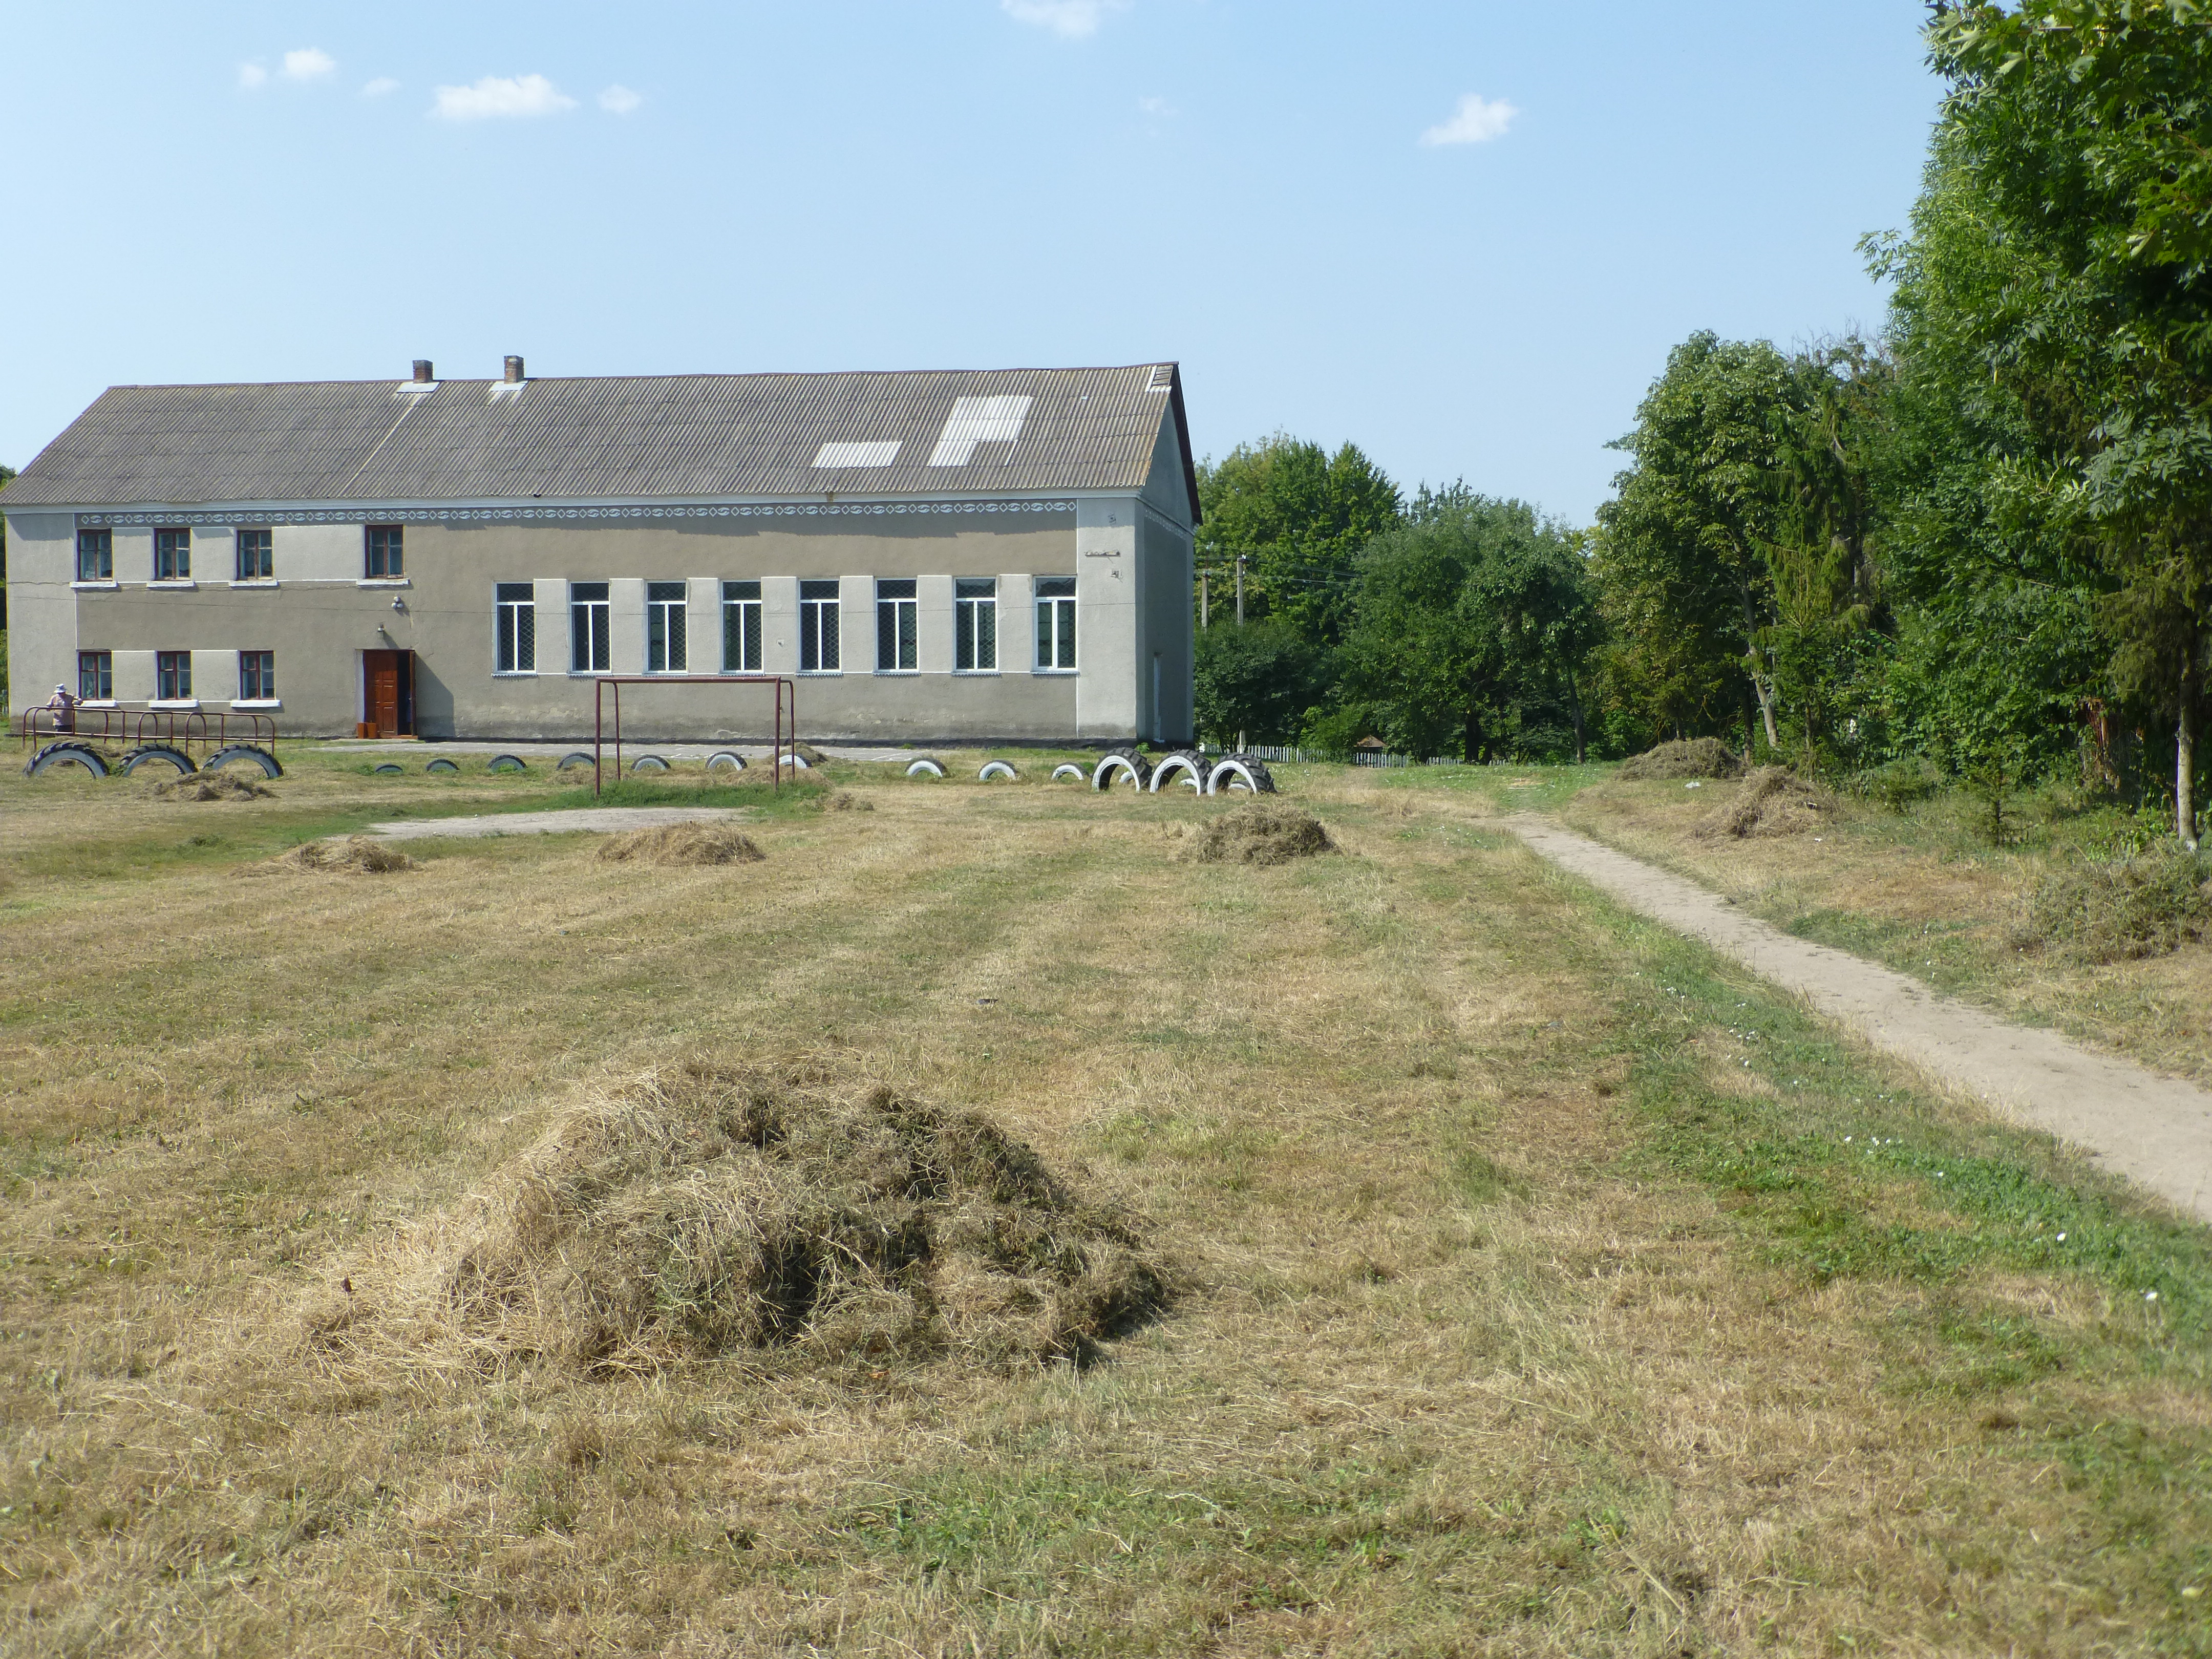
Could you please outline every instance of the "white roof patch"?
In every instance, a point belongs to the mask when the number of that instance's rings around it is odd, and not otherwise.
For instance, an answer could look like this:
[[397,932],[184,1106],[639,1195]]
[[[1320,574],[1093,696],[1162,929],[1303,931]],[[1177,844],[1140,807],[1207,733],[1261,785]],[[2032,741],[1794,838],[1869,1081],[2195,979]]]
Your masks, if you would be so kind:
[[932,467],[969,465],[974,447],[980,442],[1012,443],[1018,439],[1033,399],[1025,394],[957,398],[940,434],[928,463]]
[[811,464],[817,469],[832,468],[836,469],[880,467],[892,465],[901,447],[900,441],[823,442]]

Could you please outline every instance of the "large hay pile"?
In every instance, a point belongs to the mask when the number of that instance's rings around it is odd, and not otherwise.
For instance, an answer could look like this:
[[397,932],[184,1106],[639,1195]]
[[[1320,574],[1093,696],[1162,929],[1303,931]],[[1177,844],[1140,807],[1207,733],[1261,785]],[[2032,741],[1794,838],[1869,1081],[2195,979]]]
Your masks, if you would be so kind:
[[1682,741],[1669,741],[1624,762],[1615,775],[1620,781],[1705,779],[1731,779],[1741,775],[1744,763],[1723,742],[1711,737]]
[[1194,861],[1245,863],[1271,866],[1336,850],[1321,822],[1297,807],[1278,801],[1257,801],[1231,810],[1203,826],[1186,855]]
[[2063,864],[2045,875],[2029,899],[2024,920],[2013,932],[2013,942],[2021,948],[2048,947],[2075,960],[2100,963],[2165,955],[2212,930],[2212,891],[2199,857],[2174,840],[2154,844],[2133,858],[2101,862],[2076,861]]
[[945,1354],[986,1368],[1094,1357],[1098,1341],[1123,1332],[1165,1305],[1167,1284],[1118,1212],[1085,1199],[983,1115],[939,1109],[885,1087],[840,1080],[823,1068],[727,1067],[696,1061],[641,1077],[574,1109],[447,1220],[393,1246],[384,1259],[343,1263],[347,1291],[322,1297],[306,1314],[310,1350],[331,1363],[554,1360],[590,1370],[637,1370],[734,1354],[823,1366]]
[[154,798],[200,802],[252,799],[271,798],[275,793],[256,779],[236,770],[203,770],[151,783],[146,793]]
[[258,867],[263,870],[303,870],[320,872],[379,874],[416,869],[416,861],[403,851],[366,836],[354,836],[343,841],[325,840],[306,842]]
[[1692,833],[1705,839],[1784,836],[1822,827],[1831,820],[1836,805],[1832,796],[1819,785],[1800,779],[1785,767],[1763,766],[1750,773],[1734,799],[1723,804],[1696,823]]
[[751,838],[730,826],[690,821],[651,826],[611,836],[599,845],[597,856],[604,861],[640,862],[665,866],[704,866],[763,860],[765,854]]

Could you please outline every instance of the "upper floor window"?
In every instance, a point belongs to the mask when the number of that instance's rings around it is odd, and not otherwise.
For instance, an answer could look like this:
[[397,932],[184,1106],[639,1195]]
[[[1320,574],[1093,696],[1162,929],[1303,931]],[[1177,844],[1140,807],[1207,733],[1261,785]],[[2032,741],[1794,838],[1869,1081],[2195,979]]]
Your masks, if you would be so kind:
[[155,581],[182,581],[191,580],[191,532],[188,527],[155,528],[154,578]]
[[609,584],[604,581],[569,584],[572,637],[572,671],[579,672],[608,672],[611,663],[611,641]]
[[800,672],[835,672],[840,670],[838,582],[835,580],[811,580],[800,581]]
[[81,581],[105,581],[113,580],[112,531],[105,527],[79,529],[77,532],[77,580]]
[[191,654],[189,651],[161,651],[156,653],[156,697],[162,701],[184,701],[192,698]]
[[495,586],[496,643],[495,668],[498,672],[535,672],[534,586],[532,583],[500,583]]
[[83,702],[103,702],[113,699],[112,653],[108,651],[80,651],[78,654],[79,680],[78,697]]
[[238,653],[239,681],[239,701],[274,701],[276,697],[273,651],[241,651]]
[[762,672],[763,604],[759,580],[731,580],[723,582],[723,672],[728,673],[757,673]]
[[1076,666],[1076,584],[1073,577],[1041,577],[1035,580],[1036,610],[1036,668],[1042,670],[1073,670]]
[[989,672],[998,669],[996,579],[977,578],[955,580],[956,671]]
[[396,525],[380,526],[371,525],[365,527],[365,574],[368,579],[396,579],[404,575],[403,526]]
[[915,579],[879,579],[876,585],[878,617],[878,672],[911,672],[918,666],[918,605]]
[[236,580],[241,581],[273,580],[273,532],[268,527],[240,528],[236,532]]
[[686,584],[682,581],[661,581],[647,583],[647,672],[679,673],[687,672],[688,658],[686,638]]

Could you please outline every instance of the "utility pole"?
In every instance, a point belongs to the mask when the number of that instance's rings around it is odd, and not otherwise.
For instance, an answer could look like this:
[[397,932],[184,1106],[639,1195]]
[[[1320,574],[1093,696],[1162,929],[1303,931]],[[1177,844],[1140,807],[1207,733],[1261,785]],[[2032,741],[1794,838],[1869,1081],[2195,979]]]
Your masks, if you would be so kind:
[[1240,553],[1236,559],[1236,607],[1237,625],[1241,628],[1244,623],[1244,580],[1245,556]]
[[1204,567],[1200,570],[1200,623],[1201,631],[1205,631],[1208,626],[1209,618],[1208,602],[1208,572]]

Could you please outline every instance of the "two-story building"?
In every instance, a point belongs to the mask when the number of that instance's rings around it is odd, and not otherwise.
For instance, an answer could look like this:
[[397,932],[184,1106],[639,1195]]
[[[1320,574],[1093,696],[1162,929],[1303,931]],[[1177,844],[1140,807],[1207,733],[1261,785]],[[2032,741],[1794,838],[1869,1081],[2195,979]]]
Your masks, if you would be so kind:
[[272,712],[284,733],[560,739],[589,732],[595,676],[682,675],[684,686],[625,694],[625,726],[664,739],[765,736],[770,706],[756,686],[700,684],[698,676],[792,675],[805,737],[900,743],[1180,741],[1193,735],[1192,541],[1200,507],[1176,365],[1078,369],[532,379],[513,356],[498,380],[439,380],[426,362],[407,380],[112,387],[46,447],[6,490],[10,682],[21,705],[64,684],[91,704]]

